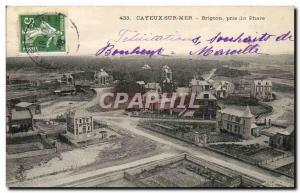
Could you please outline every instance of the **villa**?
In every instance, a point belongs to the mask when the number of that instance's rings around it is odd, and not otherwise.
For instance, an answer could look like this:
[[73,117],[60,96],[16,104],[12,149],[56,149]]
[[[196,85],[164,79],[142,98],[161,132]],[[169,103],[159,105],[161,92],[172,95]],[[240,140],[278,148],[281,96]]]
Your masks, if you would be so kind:
[[247,106],[245,110],[241,110],[230,108],[226,108],[219,111],[218,110],[217,123],[217,130],[220,132],[226,132],[231,134],[236,135],[244,139],[250,139],[254,136],[258,136],[259,135],[259,131],[257,126],[254,122],[255,120],[254,116],[251,112],[249,106]]
[[251,96],[255,98],[263,100],[268,101],[272,100],[272,82],[269,80],[254,80],[254,81],[251,88]]

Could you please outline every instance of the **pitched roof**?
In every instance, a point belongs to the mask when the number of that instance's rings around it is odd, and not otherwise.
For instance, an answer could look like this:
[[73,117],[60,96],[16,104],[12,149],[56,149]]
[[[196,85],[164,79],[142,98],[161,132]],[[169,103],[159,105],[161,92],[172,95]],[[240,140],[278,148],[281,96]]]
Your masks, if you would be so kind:
[[160,96],[158,92],[159,91],[154,90],[150,90],[143,94],[143,97],[148,97],[149,95],[152,96],[156,96],[159,100],[159,96]]
[[245,110],[241,110],[233,108],[226,107],[226,108],[221,110],[220,112],[223,113],[236,116],[239,117],[243,117],[250,118],[254,116],[251,112],[248,106],[247,106]]
[[160,83],[156,83],[155,82],[151,83],[147,83],[145,86],[145,88],[154,89],[160,89],[161,88],[159,84]]
[[251,112],[249,107],[248,104],[245,110],[242,115],[244,117],[253,117],[254,116]]
[[207,91],[204,91],[200,93],[196,96],[196,99],[207,99],[216,100],[216,98],[211,92]]
[[252,123],[251,126],[251,128],[257,128],[258,126],[254,123]]
[[170,73],[171,71],[170,67],[166,65],[165,64],[162,68],[163,71],[167,73]]
[[143,81],[136,81],[137,84],[141,85],[145,85],[145,82]]
[[278,134],[286,135],[290,135],[294,130],[294,126],[292,125],[290,126],[286,127],[288,128],[283,128],[275,126],[272,126],[269,128],[262,131],[268,135],[272,136]]
[[77,110],[72,110],[68,112],[71,117],[78,118],[86,117],[90,117],[91,116],[87,111],[80,109],[75,109]]
[[285,135],[289,135],[294,131],[294,127],[295,126],[291,125],[286,128],[279,131],[277,132],[280,134]]
[[22,107],[25,108],[30,106],[34,104],[34,103],[25,102],[22,102],[18,103],[14,106],[18,107]]
[[272,82],[269,80],[254,80],[254,84],[257,85],[268,86],[272,86]]
[[198,86],[205,85],[209,85],[209,83],[207,81],[195,79],[193,79],[190,81],[190,85],[193,86],[200,85]]
[[145,64],[142,68],[142,69],[147,70],[151,69],[151,67],[147,64]]
[[98,72],[97,72],[95,76],[99,77],[108,76],[110,75],[102,69]]

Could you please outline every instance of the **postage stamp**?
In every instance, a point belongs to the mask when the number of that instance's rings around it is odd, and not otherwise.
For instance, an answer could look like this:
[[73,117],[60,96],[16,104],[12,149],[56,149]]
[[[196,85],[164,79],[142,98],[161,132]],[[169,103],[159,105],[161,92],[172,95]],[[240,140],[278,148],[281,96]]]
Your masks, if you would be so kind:
[[28,53],[49,52],[66,52],[66,40],[65,36],[66,32],[65,27],[65,15],[60,13],[54,13],[56,14],[50,13],[52,14],[36,14],[20,15],[20,28],[21,32],[20,35],[20,51],[23,53]]

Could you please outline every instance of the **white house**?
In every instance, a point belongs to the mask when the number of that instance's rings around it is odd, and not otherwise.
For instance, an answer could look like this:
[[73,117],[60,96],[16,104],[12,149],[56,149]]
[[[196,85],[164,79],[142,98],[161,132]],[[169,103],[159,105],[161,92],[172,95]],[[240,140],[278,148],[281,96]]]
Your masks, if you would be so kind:
[[108,85],[112,83],[112,77],[106,72],[105,72],[102,68],[99,72],[95,73],[94,78],[96,84],[103,85]]
[[268,101],[272,100],[272,82],[269,80],[254,80],[254,81],[251,87],[251,96],[255,98],[263,100]]
[[218,111],[217,116],[217,130],[220,132],[227,132],[235,135],[240,137],[244,139],[249,139],[253,137],[251,136],[257,136],[259,135],[259,131],[257,125],[254,123],[255,119],[248,106],[247,106],[245,110],[241,110],[230,108],[225,108],[221,110]]
[[226,98],[229,94],[234,92],[234,84],[228,81],[221,81],[219,82],[215,84],[214,83],[214,88],[215,88],[214,92],[217,98]]
[[151,70],[151,67],[147,64],[144,64],[144,66],[140,67],[144,70]]
[[208,91],[212,89],[212,85],[206,81],[204,80],[200,80],[193,78],[190,82],[191,92],[194,93],[198,94],[204,91]]
[[87,114],[79,110],[75,111],[71,111],[67,113],[67,135],[74,139],[83,139],[84,141],[84,138],[89,137],[90,133],[92,133],[94,129],[93,118],[91,115],[87,115]]
[[159,83],[151,82],[150,82],[146,84],[145,87],[146,90],[156,90],[157,92],[161,92],[162,91],[161,87]]
[[64,84],[74,84],[74,78],[72,74],[70,73],[66,73],[62,75],[60,82]]

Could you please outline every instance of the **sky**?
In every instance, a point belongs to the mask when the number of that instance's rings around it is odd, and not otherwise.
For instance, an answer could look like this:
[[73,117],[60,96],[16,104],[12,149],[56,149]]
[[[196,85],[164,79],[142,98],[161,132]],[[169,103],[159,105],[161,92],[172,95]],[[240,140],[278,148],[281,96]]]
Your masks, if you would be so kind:
[[[36,53],[40,55],[66,55],[75,56],[88,55],[92,56],[109,42],[114,45],[117,49],[131,50],[138,46],[142,48],[155,50],[161,47],[164,49],[164,54],[189,55],[190,51],[195,51],[206,46],[213,46],[214,50],[225,49],[244,49],[249,43],[227,43],[222,42],[210,44],[207,40],[215,36],[220,32],[224,36],[233,37],[237,37],[244,32],[244,36],[259,37],[264,33],[272,34],[273,36],[265,42],[259,42],[259,52],[266,54],[294,54],[294,45],[293,36],[290,40],[280,41],[275,41],[276,37],[289,31],[294,35],[294,7],[189,7],[187,6],[177,7],[66,7],[7,7],[6,45],[8,57],[21,56],[26,56],[26,54],[20,52],[20,26],[19,15],[28,14],[62,13],[66,15],[66,29],[67,53]],[[157,35],[164,37],[171,34],[179,35],[189,40],[183,41],[129,41],[123,42],[125,36],[130,37],[135,36],[138,32],[140,37],[152,37]],[[140,20],[146,16],[191,16],[191,20],[180,21],[170,20]],[[227,17],[246,17],[248,20],[234,20],[226,21]],[[203,20],[202,17],[222,17],[223,21],[217,20]],[[191,39],[201,36],[199,45],[195,45]],[[249,20],[250,16],[257,17],[264,17],[264,20]],[[125,20],[128,15],[129,20]]]

